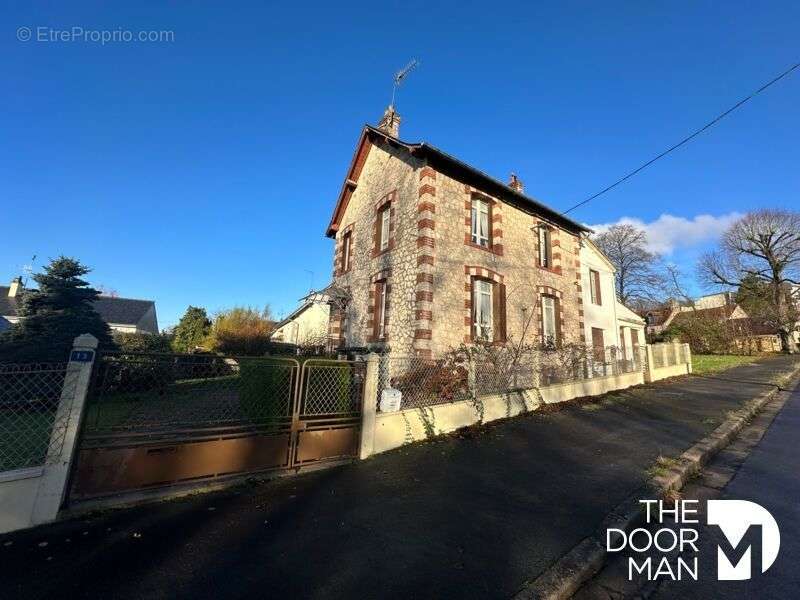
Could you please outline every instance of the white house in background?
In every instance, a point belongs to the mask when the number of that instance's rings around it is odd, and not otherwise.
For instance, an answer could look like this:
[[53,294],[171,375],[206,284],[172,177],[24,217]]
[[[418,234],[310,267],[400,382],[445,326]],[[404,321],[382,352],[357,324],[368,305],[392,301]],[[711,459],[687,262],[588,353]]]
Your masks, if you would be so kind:
[[583,236],[580,253],[581,273],[581,290],[583,298],[583,320],[586,340],[595,350],[596,356],[605,356],[600,351],[612,345],[621,349],[624,359],[630,360],[635,356],[636,348],[645,343],[644,329],[646,321],[616,299],[615,282],[615,268],[602,252],[588,237]]
[[[152,300],[140,300],[100,295],[94,303],[95,309],[101,317],[109,326],[112,332],[158,334],[158,328],[155,304]],[[21,296],[25,290],[20,278],[15,278],[9,286],[0,286],[0,316],[12,324],[19,322],[20,318],[18,312],[21,305]]]
[[317,301],[306,299],[302,305],[279,323],[271,336],[271,341],[295,344],[299,346],[326,346],[328,339],[329,313],[330,308],[327,302]]

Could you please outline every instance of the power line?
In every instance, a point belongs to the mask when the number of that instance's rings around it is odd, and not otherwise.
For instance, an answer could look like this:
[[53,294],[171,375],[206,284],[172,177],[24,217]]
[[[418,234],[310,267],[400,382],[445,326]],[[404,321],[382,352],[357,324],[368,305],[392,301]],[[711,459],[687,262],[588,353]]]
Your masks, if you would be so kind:
[[640,166],[612,184],[602,190],[563,212],[564,215],[584,205],[619,185],[676,149],[680,147],[708,129],[753,98],[800,67],[800,63],[796,63],[791,67],[716,117],[701,128],[697,130],[690,135]]

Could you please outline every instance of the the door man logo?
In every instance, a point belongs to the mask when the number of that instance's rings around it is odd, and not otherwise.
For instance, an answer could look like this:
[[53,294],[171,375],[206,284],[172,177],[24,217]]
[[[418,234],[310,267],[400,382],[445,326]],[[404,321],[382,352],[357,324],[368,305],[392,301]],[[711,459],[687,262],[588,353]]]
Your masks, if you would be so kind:
[[[632,580],[636,574],[649,580],[668,579],[677,580],[698,578],[699,537],[698,500],[682,500],[675,503],[666,503],[660,500],[640,500],[646,509],[646,520],[649,526],[637,528],[629,532],[614,528],[607,529],[607,551],[612,552],[628,550],[628,577]],[[717,575],[719,580],[744,580],[752,578],[752,564],[756,564],[759,573],[765,573],[777,558],[780,545],[780,535],[777,523],[768,511],[756,503],[742,500],[708,500],[707,505],[707,525],[718,527],[722,534],[717,549]],[[655,527],[656,523],[664,525],[660,528]]]
[[[765,573],[777,558],[780,545],[780,535],[778,525],[770,513],[758,504],[742,500],[709,500],[707,507],[708,524],[719,526],[725,538],[717,550],[718,580],[745,580],[751,578],[751,569],[755,558],[760,555],[759,573]],[[756,557],[752,556],[755,548]]]

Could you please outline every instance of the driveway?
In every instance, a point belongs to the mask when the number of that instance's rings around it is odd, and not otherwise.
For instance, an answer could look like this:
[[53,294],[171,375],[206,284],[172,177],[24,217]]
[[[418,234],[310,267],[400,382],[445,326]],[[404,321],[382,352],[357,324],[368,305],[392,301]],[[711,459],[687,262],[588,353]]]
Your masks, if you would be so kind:
[[111,512],[0,537],[0,577],[3,597],[142,598],[247,598],[285,595],[308,598],[382,597],[395,598],[507,598],[600,525],[604,515],[643,483],[647,467],[660,455],[675,456],[720,423],[726,413],[766,389],[766,384],[800,364],[795,358],[779,357],[734,369],[716,378],[686,377],[620,392],[554,412],[532,414],[401,449],[344,467],[216,493]]

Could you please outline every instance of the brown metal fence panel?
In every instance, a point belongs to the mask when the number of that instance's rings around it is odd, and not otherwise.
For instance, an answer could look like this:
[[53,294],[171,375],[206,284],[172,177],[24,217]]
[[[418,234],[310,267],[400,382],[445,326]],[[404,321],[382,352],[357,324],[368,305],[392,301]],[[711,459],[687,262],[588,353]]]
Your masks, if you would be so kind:
[[205,355],[104,353],[98,356],[83,425],[78,459],[73,474],[71,499],[79,499],[201,479],[288,467],[290,462],[292,422],[300,363],[292,359],[258,358],[233,358]]
[[316,462],[354,457],[358,454],[361,428],[361,414],[366,364],[362,361],[339,361],[316,359],[304,362],[300,393],[300,404],[297,420],[297,445],[293,456],[297,465],[306,465]]
[[310,464],[356,456],[359,437],[365,363],[327,360],[307,360],[302,369],[298,360],[272,357],[226,357],[210,355],[126,353],[105,353],[98,355],[82,429],[78,457],[73,472],[70,498],[76,500],[232,475],[305,467]]

